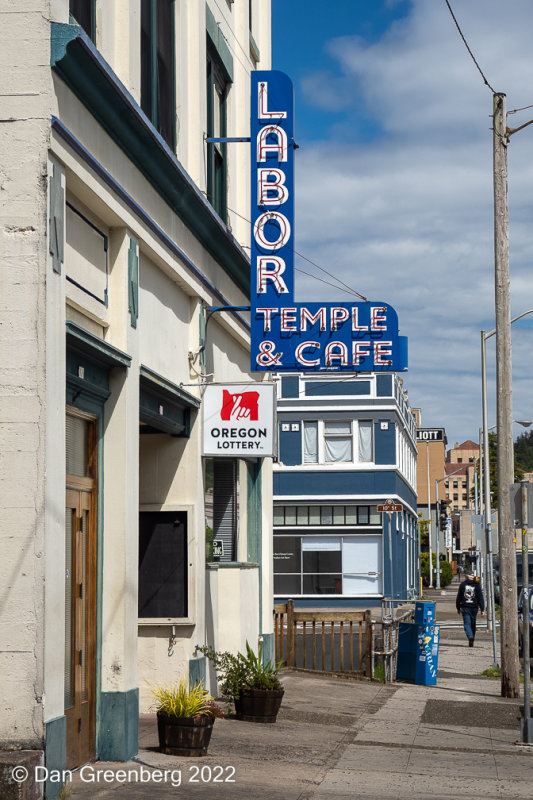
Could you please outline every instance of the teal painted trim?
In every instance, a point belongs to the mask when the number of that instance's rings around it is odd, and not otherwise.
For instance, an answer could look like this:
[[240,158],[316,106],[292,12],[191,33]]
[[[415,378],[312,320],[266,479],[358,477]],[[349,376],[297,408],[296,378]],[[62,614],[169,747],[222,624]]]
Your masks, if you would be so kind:
[[131,327],[137,328],[139,287],[138,282],[138,266],[139,260],[137,246],[137,242],[130,238],[130,242],[128,252],[128,301]]
[[208,5],[206,3],[206,31],[212,45],[216,52],[221,67],[225,72],[227,80],[233,82],[234,67],[233,66],[233,58],[215,18]]
[[201,682],[205,687],[207,676],[207,660],[205,656],[197,658],[189,659],[189,674],[188,679],[190,687],[194,686]]
[[101,698],[99,728],[99,759],[106,761],[127,761],[138,753],[139,692],[137,688],[124,692],[101,692]]
[[259,565],[258,596],[259,612],[259,636],[262,632],[263,597],[262,586],[263,571],[262,566],[262,468],[263,460],[261,459],[256,462],[248,463],[247,478],[247,548],[248,560]]
[[51,65],[56,74],[62,79],[125,154],[248,298],[250,294],[250,263],[249,258],[187,173],[169,147],[81,28],[60,23],[51,23]]
[[238,561],[231,562],[210,562],[206,563],[206,569],[224,569],[228,568],[235,569],[235,568],[242,569],[256,569],[260,567],[259,563],[245,562],[236,562]]
[[51,51],[50,56],[50,64],[52,68],[66,56],[68,46],[73,42],[81,35],[82,31],[81,27],[76,24],[56,23],[52,23]]
[[147,385],[151,385],[158,390],[158,392],[168,396],[172,400],[179,403],[182,406],[200,408],[201,403],[200,399],[163,377],[154,371],[142,365],[140,366],[140,377]]
[[[61,773],[66,769],[66,718],[64,715],[45,723],[45,735],[46,739],[45,750],[45,765],[49,773],[52,771],[57,771]],[[62,787],[62,783],[53,781],[48,776],[46,784],[46,796],[47,800],[58,800]]]
[[269,661],[273,663],[275,662],[275,643],[274,632],[269,634],[263,634],[262,656],[263,664],[267,664]]
[[131,356],[114,347],[70,320],[67,320],[66,324],[67,340],[68,347],[76,351],[81,352],[95,360],[104,364],[108,367],[129,367],[131,364]]
[[261,498],[262,494],[261,489],[261,475],[260,462],[254,463],[247,463],[247,552],[248,562],[261,563]]

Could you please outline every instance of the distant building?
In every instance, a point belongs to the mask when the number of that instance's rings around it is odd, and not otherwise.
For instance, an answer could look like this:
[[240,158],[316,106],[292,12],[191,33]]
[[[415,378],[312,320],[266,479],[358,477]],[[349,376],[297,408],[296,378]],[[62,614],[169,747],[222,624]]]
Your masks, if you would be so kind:
[[[293,597],[297,606],[377,606],[385,598],[404,600],[415,595],[417,584],[416,438],[415,423],[400,376],[393,374],[366,373],[357,375],[286,375],[278,379],[279,463],[274,465],[274,591],[277,603]],[[377,508],[389,500],[403,508],[388,516]]]
[[453,512],[467,509],[475,509],[476,495],[476,486],[479,500],[480,488],[479,480],[476,485],[476,474],[478,471],[480,450],[479,445],[468,439],[461,444],[456,443],[454,447],[449,450],[446,456],[446,473],[448,477],[444,484],[447,495],[451,501],[450,507]]

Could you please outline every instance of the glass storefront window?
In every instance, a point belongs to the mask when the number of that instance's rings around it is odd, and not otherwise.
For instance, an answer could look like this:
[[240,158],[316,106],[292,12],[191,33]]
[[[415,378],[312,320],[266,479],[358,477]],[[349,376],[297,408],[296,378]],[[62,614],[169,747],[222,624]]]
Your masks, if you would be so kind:
[[297,508],[297,525],[309,525],[309,508],[306,506],[302,506]]
[[344,506],[335,506],[333,513],[333,524],[338,525],[345,525],[345,511]]
[[285,506],[285,525],[296,525],[296,506]]
[[358,506],[358,523],[363,525],[365,524],[369,524],[369,506]]
[[370,524],[375,525],[380,525],[381,523],[381,516],[380,512],[377,511],[377,506],[370,506]]
[[297,595],[301,594],[301,578],[300,574],[294,575],[274,575],[274,592],[278,594]]
[[320,506],[309,506],[309,525],[320,525]]
[[342,594],[342,574],[316,574],[312,575],[308,574],[303,576],[303,594]]
[[301,566],[301,537],[285,536],[274,536],[274,542],[273,553],[274,573],[289,573],[300,572]]
[[321,506],[321,525],[333,525],[333,510],[332,506]]
[[285,510],[284,506],[274,506],[273,521],[274,526],[283,526],[285,519]]
[[345,512],[346,524],[357,524],[357,506],[347,506]]

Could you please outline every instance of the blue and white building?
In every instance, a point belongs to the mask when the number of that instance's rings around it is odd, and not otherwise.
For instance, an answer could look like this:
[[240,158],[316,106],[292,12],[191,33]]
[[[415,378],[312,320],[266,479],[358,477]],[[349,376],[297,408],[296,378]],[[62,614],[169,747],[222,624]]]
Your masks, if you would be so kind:
[[[415,597],[417,584],[416,425],[401,378],[398,374],[364,373],[345,375],[292,374],[278,377],[279,463],[274,465],[274,602],[284,602],[291,597],[299,607],[341,606],[346,607],[376,607],[386,598],[398,602]],[[388,501],[403,508],[390,515],[377,509]]]

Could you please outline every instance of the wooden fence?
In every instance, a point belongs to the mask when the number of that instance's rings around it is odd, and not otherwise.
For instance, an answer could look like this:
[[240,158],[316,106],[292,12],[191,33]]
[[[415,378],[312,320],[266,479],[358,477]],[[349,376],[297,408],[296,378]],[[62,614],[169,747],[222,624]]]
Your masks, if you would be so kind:
[[340,672],[372,677],[372,623],[370,611],[330,610],[294,610],[294,600],[290,600],[285,604],[274,605],[274,626],[276,662],[282,661],[288,667],[317,671]]

